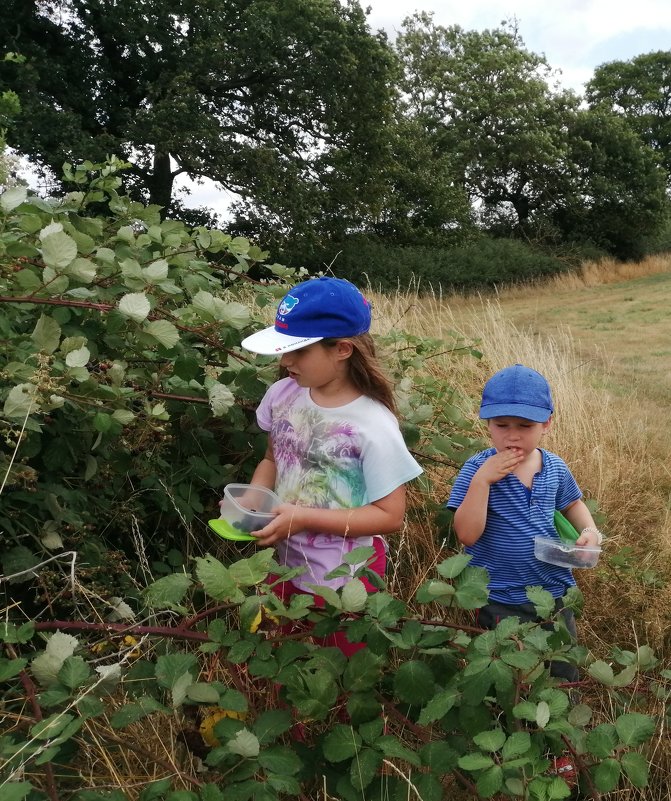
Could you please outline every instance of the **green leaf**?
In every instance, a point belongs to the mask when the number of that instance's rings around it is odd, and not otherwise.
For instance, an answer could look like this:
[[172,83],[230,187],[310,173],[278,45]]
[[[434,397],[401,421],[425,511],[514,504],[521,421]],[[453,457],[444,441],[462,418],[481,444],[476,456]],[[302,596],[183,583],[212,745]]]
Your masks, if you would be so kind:
[[573,726],[582,727],[588,725],[592,717],[592,711],[590,707],[584,704],[579,704],[569,710],[568,720]]
[[31,663],[31,669],[37,681],[45,687],[58,682],[58,674],[65,660],[73,655],[74,650],[78,645],[78,640],[73,636],[60,632],[55,632],[47,642],[45,652],[37,656]]
[[267,576],[271,568],[273,553],[271,549],[265,549],[256,553],[252,557],[245,559],[240,559],[232,564],[228,568],[231,579],[239,586],[245,587],[254,586],[263,581]]
[[3,411],[5,416],[23,418],[32,413],[40,412],[40,407],[37,397],[37,389],[34,384],[22,383],[13,387],[5,400]]
[[75,689],[84,684],[91,675],[91,671],[88,665],[81,656],[71,656],[66,659],[63,664],[58,673],[58,679],[61,684],[71,689]]
[[28,660],[24,658],[8,659],[0,658],[0,682],[6,681],[15,677],[24,669],[27,664]]
[[74,239],[61,230],[47,235],[42,239],[41,246],[42,258],[47,266],[58,272],[67,267],[77,257],[77,245]]
[[156,663],[155,674],[157,680],[161,686],[171,689],[186,675],[191,676],[189,684],[193,683],[193,676],[197,675],[198,671],[198,663],[195,655],[188,653],[176,653],[159,656]]
[[488,578],[488,573],[484,568],[468,566],[459,576],[456,581],[456,600],[459,606],[464,609],[474,609],[482,607],[487,603],[489,595],[487,590]]
[[367,604],[368,594],[366,588],[362,581],[358,578],[354,578],[346,583],[341,590],[342,611],[353,612],[358,612],[363,610]]
[[246,729],[241,729],[232,739],[228,740],[226,744],[229,751],[245,758],[254,758],[259,756],[260,748],[258,739],[253,733]]
[[4,191],[0,196],[0,208],[7,214],[22,204],[27,198],[27,186],[14,186]]
[[648,783],[648,765],[644,757],[639,752],[628,752],[622,755],[621,760],[622,769],[630,782],[634,787],[641,788],[645,788]]
[[180,338],[178,329],[171,323],[166,320],[155,320],[150,322],[144,327],[144,331],[152,337],[161,345],[167,349],[171,349],[179,342]]
[[530,749],[531,745],[531,741],[529,732],[515,732],[508,737],[502,749],[502,758],[505,760],[513,759],[527,753]]
[[50,317],[45,315],[41,315],[31,334],[31,338],[35,343],[39,350],[48,354],[53,353],[58,347],[60,342],[61,328],[57,321]]
[[455,750],[449,746],[446,742],[438,740],[427,744],[421,748],[420,753],[422,764],[428,767],[432,773],[437,775],[450,774],[457,766],[459,756]]
[[3,801],[23,801],[34,788],[31,782],[3,782]]
[[479,797],[490,798],[501,790],[503,786],[503,771],[500,765],[495,765],[483,772],[477,779],[476,785]]
[[526,594],[529,600],[535,607],[538,616],[544,620],[548,619],[555,612],[555,599],[549,592],[540,587],[535,586],[526,588]]
[[292,724],[291,713],[287,710],[282,710],[277,709],[263,711],[255,721],[253,729],[261,745],[265,745],[276,740],[280,736],[290,729]]
[[620,779],[621,767],[619,761],[615,759],[609,758],[604,760],[594,768],[593,775],[595,785],[600,792],[607,793],[613,791],[617,788]]
[[159,702],[154,698],[150,696],[142,696],[132,703],[126,705],[115,711],[111,717],[110,722],[113,729],[121,729],[134,723],[155,712],[169,713],[169,709]]
[[588,672],[593,678],[607,686],[613,686],[614,682],[614,675],[612,667],[604,661],[597,660],[588,667]]
[[287,775],[292,775],[298,772],[301,767],[301,761],[292,749],[286,746],[278,745],[265,749],[260,752],[258,762],[266,770],[276,774]]
[[381,751],[387,758],[394,758],[403,760],[407,763],[416,767],[421,767],[422,761],[417,753],[401,743],[396,737],[389,735],[383,735],[374,742],[375,747]]
[[619,743],[619,739],[615,727],[611,724],[600,724],[587,734],[586,741],[586,746],[588,751],[595,756],[599,758],[606,758],[612,753]]
[[220,383],[215,383],[208,389],[208,397],[210,406],[212,413],[215,417],[222,417],[226,415],[235,404],[235,396],[228,386]]
[[460,695],[459,691],[453,688],[446,688],[435,695],[433,699],[423,708],[418,721],[421,725],[427,725],[445,716],[454,706]]
[[434,675],[430,667],[424,662],[413,660],[400,664],[394,676],[394,691],[401,700],[414,705],[421,705],[428,702],[433,696],[435,685]]
[[186,694],[188,699],[196,703],[207,704],[218,704],[220,695],[219,691],[211,684],[202,682],[198,682],[190,685],[187,689]]
[[373,780],[377,774],[382,761],[382,755],[378,752],[370,748],[365,748],[357,754],[357,758],[353,760],[350,766],[350,779],[354,787],[363,793]]
[[53,739],[59,736],[67,726],[75,720],[73,715],[61,712],[57,712],[33,725],[30,730],[31,736],[43,740]]
[[481,732],[473,737],[473,741],[482,751],[497,751],[502,748],[506,740],[506,736],[504,731],[500,729],[492,729],[492,730]]
[[323,749],[324,757],[330,762],[337,763],[351,758],[355,756],[361,747],[362,743],[361,738],[357,732],[350,726],[342,724],[336,724],[333,728],[326,736],[323,743]]
[[615,728],[622,743],[631,747],[637,747],[652,737],[655,731],[655,722],[651,717],[638,713],[627,713],[618,717],[615,723]]
[[147,587],[144,593],[145,600],[148,606],[154,609],[182,609],[180,605],[191,585],[192,581],[190,577],[183,573],[176,573],[164,577],[154,582]]
[[169,778],[160,779],[145,786],[139,796],[138,801],[155,801],[159,799],[169,791],[172,784],[172,777],[167,777]]
[[228,569],[220,562],[208,553],[204,558],[196,557],[196,574],[206,593],[213,598],[222,601],[229,601],[235,603],[242,603],[245,597]]
[[544,701],[540,701],[537,706],[536,713],[536,723],[540,729],[544,729],[548,723],[550,719],[550,709],[548,704]]
[[470,555],[462,553],[453,556],[439,563],[436,568],[437,572],[444,578],[453,579],[460,575],[468,565],[471,559]]
[[326,586],[313,584],[307,584],[308,588],[313,591],[315,595],[322,597],[328,604],[339,610],[342,608],[341,598],[337,592],[331,588]]
[[352,549],[352,551],[343,555],[342,558],[343,562],[349,565],[356,565],[367,562],[372,557],[375,555],[375,550],[373,546],[359,546]]
[[459,758],[458,763],[459,767],[464,770],[475,771],[486,769],[494,765],[493,759],[489,756],[478,752],[467,754]]
[[151,311],[151,306],[147,296],[143,293],[128,293],[121,298],[118,305],[119,312],[124,316],[136,322],[141,322],[145,320]]

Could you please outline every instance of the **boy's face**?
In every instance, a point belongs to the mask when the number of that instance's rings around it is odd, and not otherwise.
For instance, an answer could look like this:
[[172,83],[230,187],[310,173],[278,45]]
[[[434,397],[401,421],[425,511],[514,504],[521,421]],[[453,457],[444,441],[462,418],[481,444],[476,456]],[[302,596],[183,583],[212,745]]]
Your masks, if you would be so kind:
[[488,428],[493,445],[498,452],[508,449],[519,449],[526,456],[533,452],[539,445],[544,434],[550,429],[551,419],[544,423],[540,423],[518,417],[495,417],[487,421]]

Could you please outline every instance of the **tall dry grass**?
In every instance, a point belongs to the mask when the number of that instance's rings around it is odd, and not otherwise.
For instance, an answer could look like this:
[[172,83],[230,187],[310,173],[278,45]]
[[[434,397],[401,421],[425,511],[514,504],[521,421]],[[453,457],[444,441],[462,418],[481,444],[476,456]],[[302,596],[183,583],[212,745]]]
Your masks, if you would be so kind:
[[[425,365],[473,398],[466,411],[476,422],[478,398],[486,378],[501,367],[520,362],[541,372],[551,384],[556,410],[545,446],[562,456],[569,464],[587,498],[592,499],[603,514],[607,540],[599,571],[584,571],[578,577],[587,597],[587,612],[583,626],[598,645],[599,639],[612,644],[614,636],[631,644],[637,639],[665,649],[671,601],[670,589],[655,587],[655,575],[663,582],[671,565],[671,518],[669,510],[671,436],[647,410],[644,397],[613,395],[607,387],[608,355],[601,353],[592,361],[580,359],[569,329],[546,337],[517,328],[506,316],[498,299],[481,299],[479,305],[470,304],[468,317],[453,314],[458,298],[400,293],[394,296],[373,295],[377,332],[383,333],[400,328],[414,335],[450,339],[455,329],[470,341],[477,341],[483,360],[443,358]],[[450,472],[438,476],[435,501],[444,500],[449,493]],[[422,541],[422,561],[432,546],[425,532],[415,532]],[[622,567],[615,566],[624,548],[634,549]],[[612,606],[613,591],[620,601],[616,609]],[[426,566],[417,564],[416,569],[423,575]]]
[[[633,392],[613,394],[607,389],[609,361],[605,353],[590,361],[580,357],[568,328],[545,338],[529,330],[520,330],[507,317],[499,298],[481,298],[476,303],[454,296],[427,295],[420,298],[411,292],[391,296],[373,295],[377,332],[384,333],[399,328],[413,334],[450,340],[454,330],[477,343],[484,356],[483,361],[443,359],[427,363],[425,367],[462,388],[473,399],[464,409],[476,423],[478,398],[486,378],[499,369],[519,361],[546,375],[552,387],[556,413],[544,446],[560,454],[569,464],[586,497],[595,501],[603,517],[602,527],[607,537],[598,569],[574,572],[585,597],[585,610],[578,624],[580,641],[598,657],[605,657],[616,644],[635,651],[641,644],[649,644],[666,666],[671,660],[671,587],[667,579],[671,566],[670,470],[671,438],[657,407]],[[429,522],[434,512],[427,509],[426,524],[410,523],[399,541],[397,563],[391,568],[392,588],[403,597],[422,582],[439,560],[447,556]],[[671,753],[662,704],[649,695],[649,705],[643,710],[659,719],[659,729],[647,755],[651,765],[649,786],[644,790],[628,789],[617,792],[619,801],[670,801]],[[587,697],[599,722],[611,722],[626,709],[606,691]],[[445,501],[454,471],[431,471],[435,484],[433,501]],[[608,267],[587,265],[584,277],[574,280],[608,283],[613,274]],[[411,504],[426,504],[427,499],[416,492],[410,494]]]

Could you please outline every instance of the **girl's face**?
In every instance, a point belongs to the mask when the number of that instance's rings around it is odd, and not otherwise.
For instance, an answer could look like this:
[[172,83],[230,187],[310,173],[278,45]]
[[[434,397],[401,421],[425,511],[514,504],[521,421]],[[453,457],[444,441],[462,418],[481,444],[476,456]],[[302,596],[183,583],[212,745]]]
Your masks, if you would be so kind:
[[304,348],[283,354],[280,359],[280,365],[287,370],[289,376],[295,380],[300,386],[317,389],[348,377],[348,366],[347,361],[352,351],[352,344],[346,340],[338,340],[335,344],[327,347],[320,342],[315,343]]
[[543,436],[549,429],[551,424],[550,420],[544,423],[540,423],[517,417],[495,417],[487,421],[489,431],[492,442],[498,452],[508,449],[521,449],[526,456],[533,452],[539,445]]

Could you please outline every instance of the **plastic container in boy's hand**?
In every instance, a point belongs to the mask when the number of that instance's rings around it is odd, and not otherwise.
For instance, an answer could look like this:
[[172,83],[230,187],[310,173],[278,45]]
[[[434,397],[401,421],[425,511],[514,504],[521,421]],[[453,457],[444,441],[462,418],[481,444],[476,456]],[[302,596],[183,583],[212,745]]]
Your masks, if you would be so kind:
[[253,533],[265,527],[273,518],[272,509],[282,503],[275,493],[268,489],[259,485],[241,484],[229,484],[224,489],[224,497],[220,504],[220,519],[207,521],[211,528],[220,536],[226,539],[237,541],[256,541]]
[[566,568],[593,568],[597,563],[602,549],[597,546],[576,546],[574,542],[537,535],[534,539],[534,556],[541,561]]

